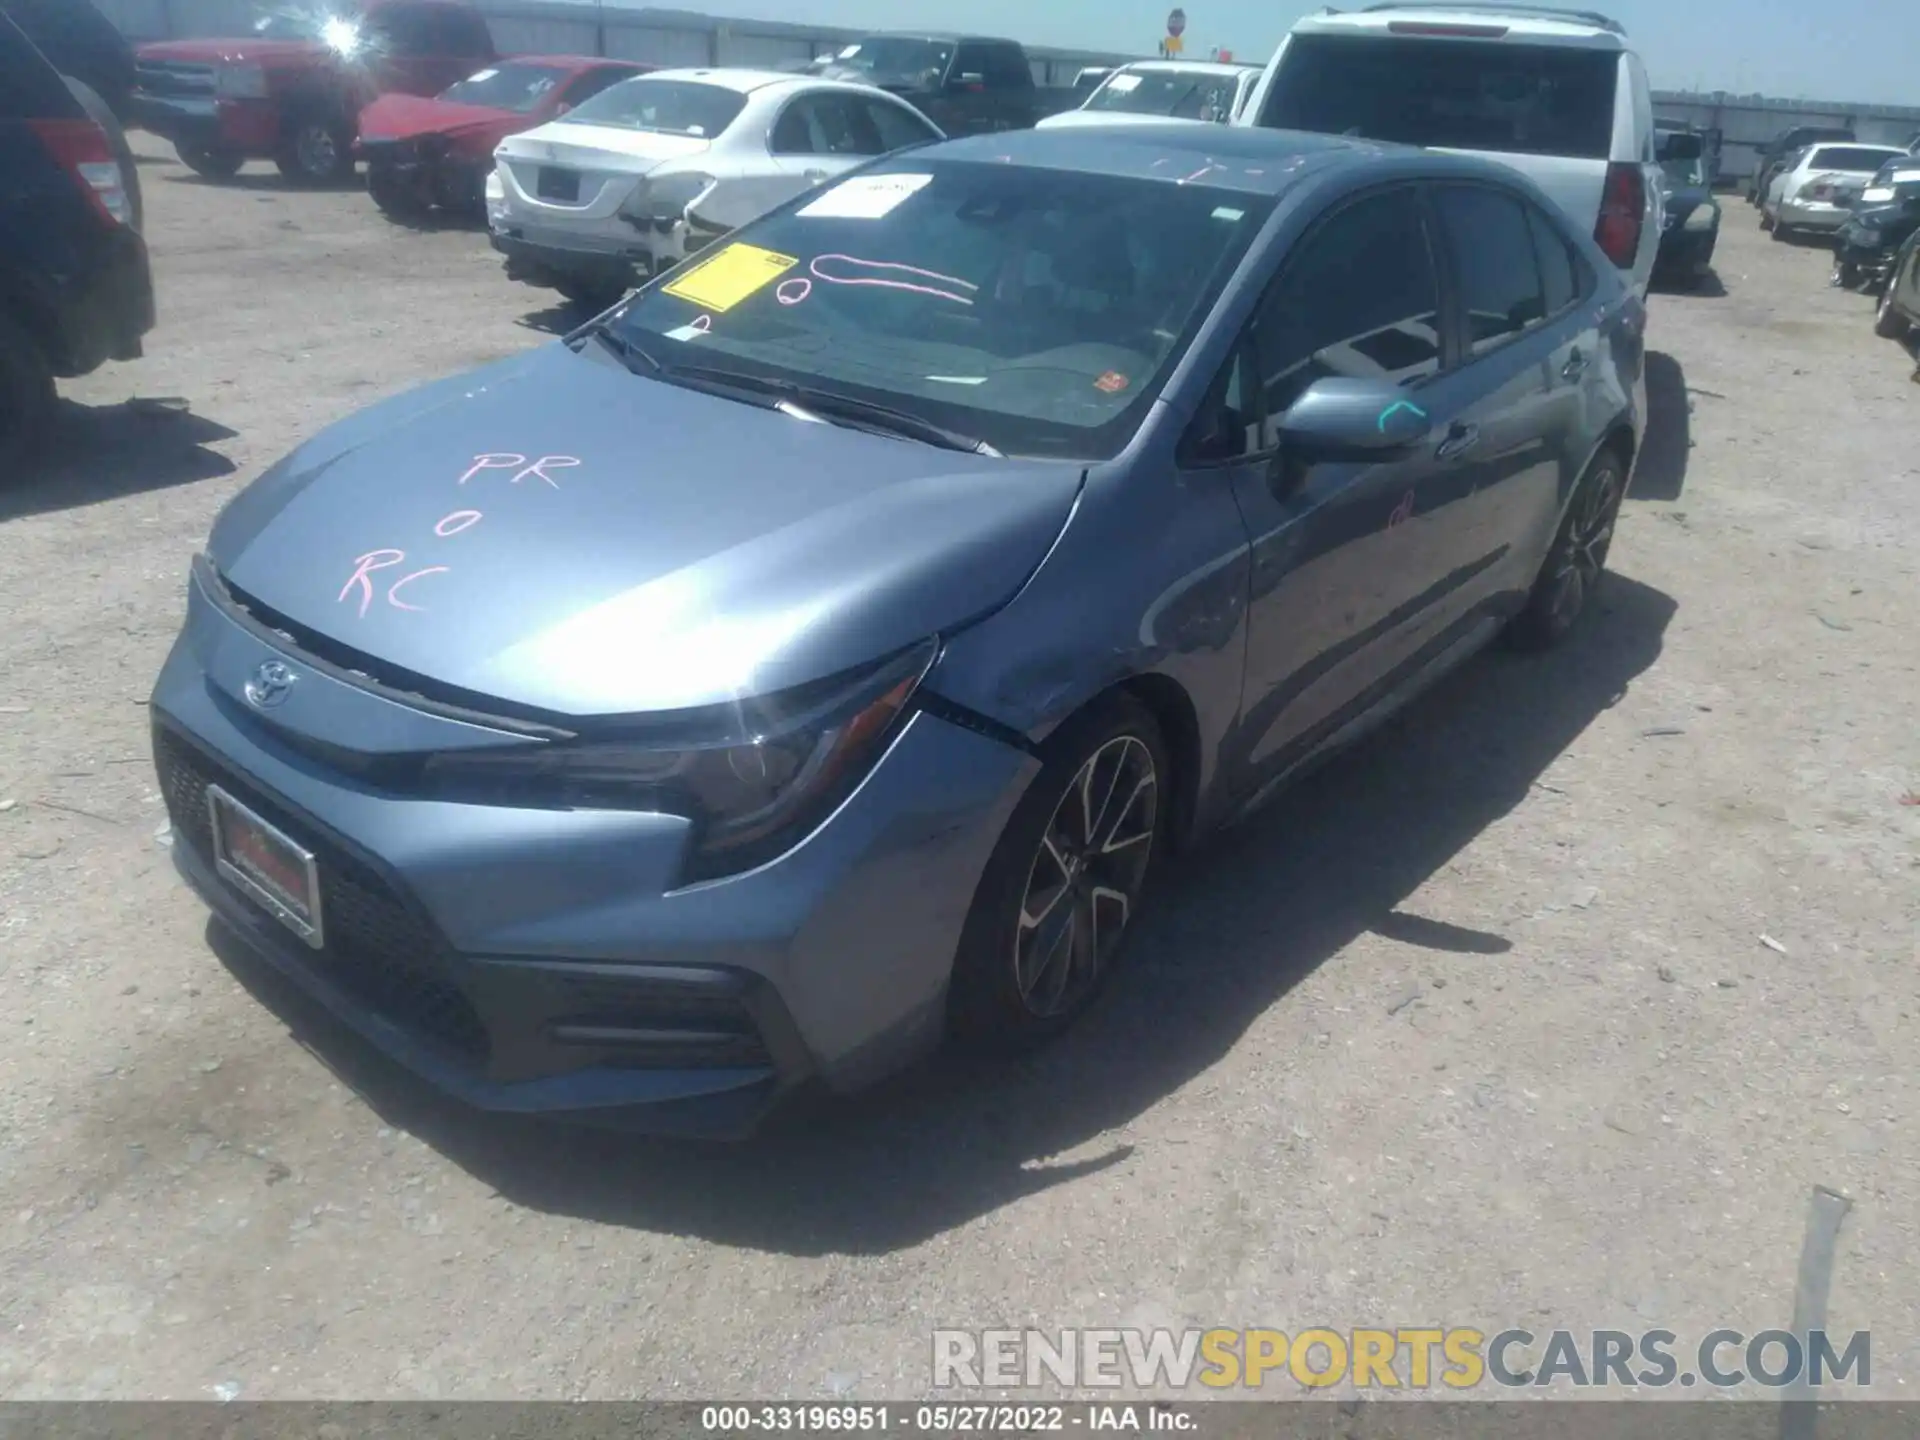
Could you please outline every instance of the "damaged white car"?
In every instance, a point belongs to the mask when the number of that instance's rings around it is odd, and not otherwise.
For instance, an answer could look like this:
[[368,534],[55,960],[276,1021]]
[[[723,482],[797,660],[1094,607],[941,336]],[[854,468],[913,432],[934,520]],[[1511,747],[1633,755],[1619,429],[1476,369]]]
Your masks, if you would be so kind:
[[878,155],[944,138],[940,130],[913,106],[875,88],[791,74],[740,69],[663,70],[610,87],[553,122],[508,138],[498,148],[486,192],[492,244],[505,256],[509,278],[551,287],[581,304],[604,305],[740,225]]

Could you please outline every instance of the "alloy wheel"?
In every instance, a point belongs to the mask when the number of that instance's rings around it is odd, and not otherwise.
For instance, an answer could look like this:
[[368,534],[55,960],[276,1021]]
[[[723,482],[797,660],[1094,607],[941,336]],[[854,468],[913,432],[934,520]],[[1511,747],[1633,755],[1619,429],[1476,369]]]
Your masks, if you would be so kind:
[[311,123],[302,126],[295,138],[295,154],[300,167],[306,174],[315,178],[331,178],[338,168],[339,154],[335,138],[324,124]]
[[1057,804],[1030,866],[1014,941],[1015,980],[1023,1004],[1035,1018],[1053,1018],[1074,1010],[1097,984],[1116,951],[1145,882],[1159,818],[1158,775],[1152,750],[1133,734],[1110,739],[1085,760]]
[[1616,524],[1622,484],[1618,470],[1610,464],[1596,470],[1577,504],[1555,571],[1552,610],[1557,621],[1568,624],[1579,613],[1603,571]]

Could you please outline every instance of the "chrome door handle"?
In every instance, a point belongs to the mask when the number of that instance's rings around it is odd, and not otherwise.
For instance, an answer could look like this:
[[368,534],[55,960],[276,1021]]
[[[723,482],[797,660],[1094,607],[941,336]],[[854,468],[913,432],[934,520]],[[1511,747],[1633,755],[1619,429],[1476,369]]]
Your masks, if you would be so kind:
[[1434,452],[1436,458],[1443,461],[1458,458],[1473,449],[1479,440],[1479,431],[1476,425],[1455,424]]

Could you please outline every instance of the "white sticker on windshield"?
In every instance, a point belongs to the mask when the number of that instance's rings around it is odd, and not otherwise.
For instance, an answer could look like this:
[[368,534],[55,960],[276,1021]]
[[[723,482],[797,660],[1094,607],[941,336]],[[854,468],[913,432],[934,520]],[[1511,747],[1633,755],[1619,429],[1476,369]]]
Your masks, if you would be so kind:
[[1142,82],[1142,78],[1139,74],[1123,73],[1114,76],[1110,79],[1108,87],[1113,92],[1124,94],[1137,89]]
[[1230,222],[1237,222],[1244,218],[1244,210],[1230,207],[1220,207],[1212,210],[1212,218]]
[[498,69],[488,68],[479,71],[467,77],[469,83],[484,82],[493,78],[498,74]]
[[930,375],[923,378],[931,383],[952,384],[974,386],[986,383],[987,376],[960,376]]
[[827,191],[797,212],[800,217],[870,219],[883,217],[932,181],[931,174],[884,174],[854,177]]

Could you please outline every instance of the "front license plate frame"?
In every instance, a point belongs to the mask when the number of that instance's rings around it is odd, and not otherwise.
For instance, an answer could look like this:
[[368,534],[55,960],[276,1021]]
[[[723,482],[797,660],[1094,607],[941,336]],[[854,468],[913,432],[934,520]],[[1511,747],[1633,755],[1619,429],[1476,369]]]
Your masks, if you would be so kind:
[[317,856],[225,789],[212,784],[206,789],[215,864],[220,876],[317,951],[325,945]]

